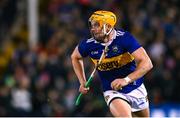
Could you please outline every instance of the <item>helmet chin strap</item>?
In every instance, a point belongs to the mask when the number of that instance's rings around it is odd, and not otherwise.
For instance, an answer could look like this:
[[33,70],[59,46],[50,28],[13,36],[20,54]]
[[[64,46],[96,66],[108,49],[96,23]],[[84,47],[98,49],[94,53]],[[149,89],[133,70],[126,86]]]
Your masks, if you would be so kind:
[[107,42],[105,41],[105,37],[106,39],[107,37],[111,32],[113,29],[112,27],[107,33],[106,30],[107,32],[106,27],[107,29],[106,24],[103,24],[103,32],[105,36],[104,41],[104,43],[106,43],[110,42],[109,41],[107,38]]

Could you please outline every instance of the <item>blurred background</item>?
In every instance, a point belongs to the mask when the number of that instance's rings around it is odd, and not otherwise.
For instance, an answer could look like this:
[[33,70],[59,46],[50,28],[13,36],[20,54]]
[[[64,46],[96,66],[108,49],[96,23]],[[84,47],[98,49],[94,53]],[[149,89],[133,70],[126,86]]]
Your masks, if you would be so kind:
[[[118,16],[117,28],[123,28],[133,34],[143,46],[153,61],[154,67],[146,76],[145,84],[149,94],[151,117],[180,117],[180,12],[180,0],[103,0],[104,1],[96,0],[1,0],[0,5],[0,116],[112,116],[104,100],[101,88],[101,84],[97,75],[93,81],[90,92],[82,100],[80,106],[76,107],[74,103],[78,93],[79,83],[71,65],[70,56],[73,50],[80,40],[91,37],[89,31],[87,24],[89,16],[96,10],[111,10]],[[92,70],[92,64],[87,57],[85,61],[86,76],[88,77]]]

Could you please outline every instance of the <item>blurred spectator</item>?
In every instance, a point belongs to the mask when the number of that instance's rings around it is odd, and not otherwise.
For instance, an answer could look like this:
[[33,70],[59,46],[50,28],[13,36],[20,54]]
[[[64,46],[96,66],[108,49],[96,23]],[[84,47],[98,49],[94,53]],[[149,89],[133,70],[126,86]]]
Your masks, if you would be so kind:
[[10,115],[17,116],[29,116],[32,110],[32,105],[31,96],[32,98],[30,91],[29,92],[30,83],[30,79],[26,74],[24,71],[24,69],[20,67],[17,67],[15,70],[14,78],[17,82],[15,88],[14,86],[14,90],[13,88],[11,92],[12,99],[11,102],[13,109],[14,109],[12,114]]

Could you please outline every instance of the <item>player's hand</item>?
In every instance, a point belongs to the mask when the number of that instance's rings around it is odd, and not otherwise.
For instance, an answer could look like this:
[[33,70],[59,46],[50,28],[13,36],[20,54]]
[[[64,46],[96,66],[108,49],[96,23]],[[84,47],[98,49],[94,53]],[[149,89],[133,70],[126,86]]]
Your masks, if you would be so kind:
[[87,88],[86,89],[85,84],[81,84],[79,88],[79,92],[81,92],[83,94],[87,94],[88,90],[89,92],[89,87]]
[[125,81],[125,80],[121,78],[122,79],[115,79],[115,80],[111,82],[111,88],[115,90],[121,90],[122,88],[123,87],[129,84]]

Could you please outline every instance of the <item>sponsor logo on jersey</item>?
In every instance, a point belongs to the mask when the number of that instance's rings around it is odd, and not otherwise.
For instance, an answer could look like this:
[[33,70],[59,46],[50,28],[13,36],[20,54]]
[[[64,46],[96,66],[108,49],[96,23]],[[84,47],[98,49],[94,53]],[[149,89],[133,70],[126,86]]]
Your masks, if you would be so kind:
[[[98,67],[98,70],[103,71],[108,71],[114,69],[119,68],[133,61],[134,59],[134,58],[129,52],[125,52],[127,53],[124,53],[115,57],[107,58],[103,59],[101,63]],[[93,59],[91,58],[94,63],[97,64],[98,62],[98,60],[97,59]]]

